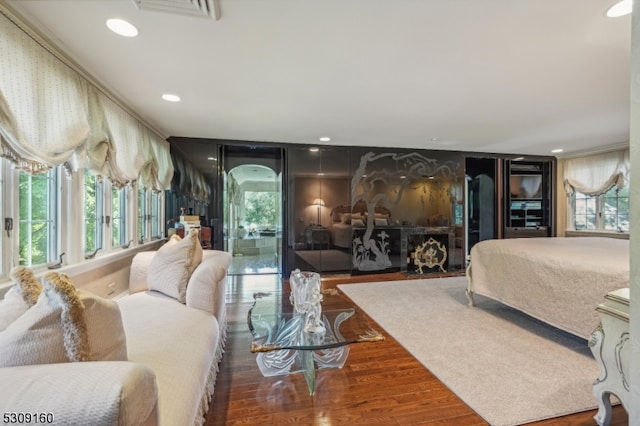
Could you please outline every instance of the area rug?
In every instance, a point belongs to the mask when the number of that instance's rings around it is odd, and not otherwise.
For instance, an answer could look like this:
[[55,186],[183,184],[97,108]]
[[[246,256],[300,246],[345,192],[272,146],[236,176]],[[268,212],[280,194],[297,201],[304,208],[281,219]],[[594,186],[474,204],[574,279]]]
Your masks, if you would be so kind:
[[468,405],[489,423],[496,426],[511,426],[597,408],[592,392],[592,384],[598,375],[598,368],[585,340],[567,334],[487,298],[476,296],[476,308],[468,307],[465,295],[466,277],[454,277],[340,285],[339,289],[383,328]]
[[305,262],[315,271],[346,271],[352,269],[352,260],[350,254],[339,250],[330,249],[328,250],[296,250],[296,255],[300,257]]

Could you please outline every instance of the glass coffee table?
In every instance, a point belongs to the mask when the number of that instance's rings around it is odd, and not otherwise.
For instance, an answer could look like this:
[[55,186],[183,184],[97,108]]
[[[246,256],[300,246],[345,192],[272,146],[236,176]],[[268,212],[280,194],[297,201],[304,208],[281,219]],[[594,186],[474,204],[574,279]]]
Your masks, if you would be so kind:
[[314,395],[316,371],[320,369],[343,367],[348,357],[350,344],[383,341],[384,336],[370,327],[365,317],[356,311],[354,307],[345,299],[339,296],[337,290],[323,291],[322,318],[325,330],[323,333],[304,332],[305,316],[297,313],[292,305],[288,294],[280,293],[255,293],[253,305],[248,313],[248,326],[253,336],[250,352],[257,353],[256,362],[264,377],[287,375],[303,372],[310,395]]

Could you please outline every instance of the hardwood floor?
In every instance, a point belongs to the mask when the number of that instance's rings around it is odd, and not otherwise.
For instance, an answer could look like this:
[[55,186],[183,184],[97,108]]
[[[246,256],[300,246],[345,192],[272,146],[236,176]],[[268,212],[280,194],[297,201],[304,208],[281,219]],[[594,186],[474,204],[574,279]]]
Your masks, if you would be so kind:
[[[315,396],[309,396],[304,378],[301,374],[277,377],[263,377],[256,364],[255,357],[249,350],[251,339],[246,323],[246,314],[252,302],[254,292],[288,290],[286,280],[282,283],[277,275],[230,276],[227,293],[227,305],[229,322],[227,342],[205,426],[230,425],[263,425],[298,424],[327,426],[348,424],[385,425],[419,425],[434,424],[460,426],[488,424],[436,378],[388,334],[384,342],[351,345],[349,357],[343,369],[319,371],[317,379],[317,391]],[[322,278],[323,289],[332,288],[338,284],[368,281],[380,281],[411,278],[399,273],[373,276],[341,276]],[[594,425],[595,410],[534,423],[529,425]],[[620,405],[614,409],[613,426],[627,425],[629,419]]]

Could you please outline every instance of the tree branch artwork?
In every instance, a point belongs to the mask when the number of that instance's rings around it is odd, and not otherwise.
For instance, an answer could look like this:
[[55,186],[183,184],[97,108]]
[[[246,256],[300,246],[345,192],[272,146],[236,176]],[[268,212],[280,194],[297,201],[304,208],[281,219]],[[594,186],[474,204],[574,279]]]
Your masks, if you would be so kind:
[[428,158],[419,153],[377,153],[369,152],[361,157],[359,166],[352,177],[351,186],[351,193],[352,207],[358,202],[364,202],[367,208],[366,223],[366,230],[362,238],[353,238],[353,266],[360,270],[378,270],[387,268],[391,266],[389,243],[386,239],[390,236],[382,230],[375,235],[375,206],[381,206],[391,210],[401,201],[404,192],[412,183],[421,180],[434,178],[440,181],[457,181],[456,171],[460,168],[459,163],[452,161],[446,161],[441,164],[437,159]]

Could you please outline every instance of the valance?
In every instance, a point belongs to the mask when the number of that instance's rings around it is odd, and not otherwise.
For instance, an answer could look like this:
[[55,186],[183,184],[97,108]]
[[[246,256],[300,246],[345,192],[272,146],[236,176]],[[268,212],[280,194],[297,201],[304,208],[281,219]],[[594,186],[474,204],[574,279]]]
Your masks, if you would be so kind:
[[138,179],[144,169],[149,187],[159,191],[169,186],[173,172],[168,143],[155,135],[137,119],[55,54],[41,42],[16,24],[0,10],[0,155],[8,158],[19,168],[32,173],[44,172],[52,167],[64,164],[68,172],[84,168],[110,180],[115,187],[122,187]]
[[119,187],[124,186],[133,181],[137,180],[146,161],[145,157],[151,152],[151,141],[142,134],[142,125],[129,114],[111,100],[102,94],[100,99],[104,109],[105,119],[113,150],[109,153],[108,158],[110,172],[108,176],[112,183]]
[[621,189],[628,180],[629,170],[629,150],[627,149],[565,160],[564,167],[564,184],[567,194],[571,194],[576,191],[591,196],[595,196],[603,194],[610,190],[614,185]]
[[0,14],[0,142],[2,146],[2,154],[15,164],[19,168],[32,173],[46,171],[51,167],[65,163],[85,142],[89,133],[89,127],[87,115],[87,82],[76,72],[59,60],[12,22],[5,15]]
[[170,146],[168,142],[161,140],[148,132],[143,132],[143,137],[147,137],[150,141],[151,151],[148,153],[147,160],[140,173],[140,183],[144,188],[156,191],[162,191],[170,188],[171,181],[174,170],[170,153]]

